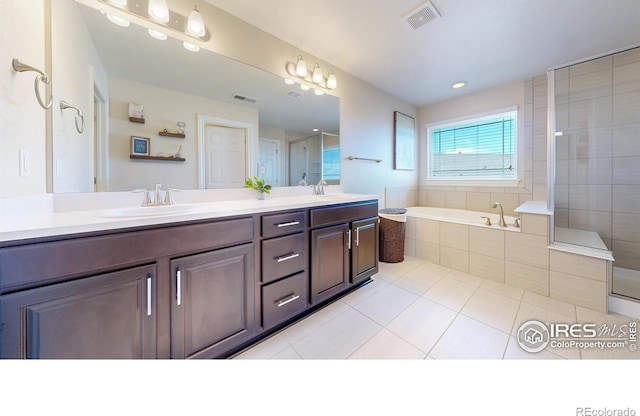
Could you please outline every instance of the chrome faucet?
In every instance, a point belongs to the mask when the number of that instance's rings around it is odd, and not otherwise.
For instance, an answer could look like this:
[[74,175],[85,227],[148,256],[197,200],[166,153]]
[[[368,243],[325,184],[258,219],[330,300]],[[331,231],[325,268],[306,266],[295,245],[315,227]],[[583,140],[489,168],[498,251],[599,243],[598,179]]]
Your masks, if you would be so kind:
[[500,210],[500,214],[499,225],[502,227],[507,227],[504,217],[503,209],[501,203],[497,202],[495,202],[492,206],[492,208],[499,208]]
[[325,180],[321,178],[317,185],[310,185],[313,186],[313,195],[325,195],[324,188],[327,184]]
[[143,201],[141,206],[148,206],[173,205],[173,201],[170,192],[173,191],[179,191],[179,189],[166,189],[164,199],[161,196],[162,185],[159,183],[155,183],[154,197],[152,201],[150,194],[150,191],[146,189],[141,189],[133,190],[132,192],[136,193],[140,192],[144,193]]

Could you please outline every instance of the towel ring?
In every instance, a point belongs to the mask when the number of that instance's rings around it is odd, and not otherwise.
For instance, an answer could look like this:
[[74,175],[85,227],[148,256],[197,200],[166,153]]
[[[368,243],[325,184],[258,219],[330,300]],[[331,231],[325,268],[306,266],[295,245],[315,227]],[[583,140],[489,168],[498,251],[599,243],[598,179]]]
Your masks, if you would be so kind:
[[[75,123],[76,129],[79,133],[83,133],[84,129],[84,116],[82,111],[77,107],[72,105],[65,101],[61,101],[60,104],[60,108],[61,110],[68,109],[75,109],[77,113],[75,117]],[[79,125],[79,121],[80,119],[80,123]]]
[[13,69],[17,72],[23,72],[30,71],[37,72],[39,75],[35,77],[34,85],[34,89],[36,97],[38,101],[42,108],[47,109],[51,108],[53,101],[52,97],[47,105],[44,103],[40,94],[39,83],[50,84],[50,79],[47,74],[35,68],[25,64],[18,59],[14,58],[12,62]]

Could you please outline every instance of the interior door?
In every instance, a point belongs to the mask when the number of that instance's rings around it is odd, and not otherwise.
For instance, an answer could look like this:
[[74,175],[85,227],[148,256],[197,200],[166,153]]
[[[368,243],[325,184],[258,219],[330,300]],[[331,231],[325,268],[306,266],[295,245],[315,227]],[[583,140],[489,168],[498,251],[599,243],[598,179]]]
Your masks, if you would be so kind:
[[206,188],[240,188],[244,186],[245,180],[247,175],[246,170],[246,138],[247,134],[246,129],[220,126],[207,124],[204,129],[205,143],[205,174]]
[[279,142],[275,140],[260,138],[259,143],[258,176],[265,179],[266,183],[275,186],[280,186],[279,180],[280,174],[280,164],[279,162],[280,146]]

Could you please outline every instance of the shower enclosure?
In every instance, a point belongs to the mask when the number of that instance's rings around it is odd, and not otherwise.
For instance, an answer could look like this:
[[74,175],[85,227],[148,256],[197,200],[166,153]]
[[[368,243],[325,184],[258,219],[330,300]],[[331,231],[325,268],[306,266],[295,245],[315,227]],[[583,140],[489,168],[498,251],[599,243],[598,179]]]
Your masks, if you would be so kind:
[[551,127],[555,117],[555,135],[552,139],[555,167],[552,171],[555,177],[550,198],[553,202],[554,218],[554,241],[597,249],[611,251],[614,257],[611,292],[616,295],[640,300],[640,46],[596,58],[555,69],[549,73],[553,101],[549,103],[549,118]]

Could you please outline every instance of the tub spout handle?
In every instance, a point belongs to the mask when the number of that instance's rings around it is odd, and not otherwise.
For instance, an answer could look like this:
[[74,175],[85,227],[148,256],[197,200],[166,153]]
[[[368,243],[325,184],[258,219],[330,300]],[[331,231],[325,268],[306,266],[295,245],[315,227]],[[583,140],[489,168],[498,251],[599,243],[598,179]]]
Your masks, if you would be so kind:
[[487,226],[491,226],[492,224],[490,218],[491,217],[484,216],[480,217],[486,219],[485,225]]

